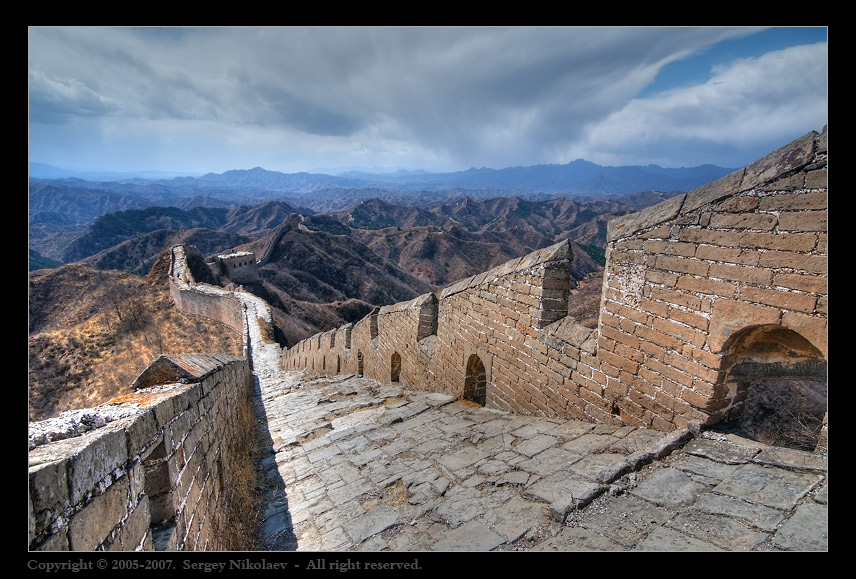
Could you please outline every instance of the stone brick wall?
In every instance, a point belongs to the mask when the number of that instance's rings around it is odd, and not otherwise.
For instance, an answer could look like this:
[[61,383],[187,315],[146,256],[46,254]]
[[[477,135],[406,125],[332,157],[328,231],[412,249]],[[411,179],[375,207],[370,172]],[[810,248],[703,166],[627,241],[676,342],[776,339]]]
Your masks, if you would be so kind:
[[255,443],[252,408],[252,375],[246,358],[218,362],[215,369],[198,383],[145,389],[127,397],[126,403],[137,403],[142,406],[136,415],[112,422],[85,435],[40,446],[29,452],[29,489],[28,497],[29,539],[30,550],[223,550],[243,548],[229,524],[241,515],[234,510],[246,507],[234,496],[252,465],[248,458]]
[[610,223],[600,319],[597,330],[585,328],[566,315],[572,257],[570,243],[563,242],[448,287],[437,298],[432,294],[377,310],[358,323],[314,336],[282,352],[284,368],[303,368],[324,374],[359,373],[382,381],[399,380],[414,388],[442,391],[476,400],[471,389],[483,387],[486,406],[529,414],[575,417],[600,422],[647,426],[665,430],[709,425],[740,412],[747,387],[732,370],[760,358],[782,367],[807,361],[825,363],[827,356],[827,132],[804,137],[721,180]]
[[[182,245],[171,248],[171,262],[169,274],[171,296],[178,310],[187,315],[193,315],[218,322],[244,336],[243,344],[247,344],[247,335],[246,318],[242,302],[233,295],[233,293],[211,285],[198,283],[187,266],[188,254],[199,253],[195,247]],[[198,259],[202,261],[201,254]]]

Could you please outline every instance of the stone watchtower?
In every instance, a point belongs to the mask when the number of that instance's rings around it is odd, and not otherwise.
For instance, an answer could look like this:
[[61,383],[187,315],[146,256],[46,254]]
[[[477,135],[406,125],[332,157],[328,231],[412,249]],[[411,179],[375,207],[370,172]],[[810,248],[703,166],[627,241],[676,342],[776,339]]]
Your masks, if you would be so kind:
[[233,282],[240,284],[247,283],[252,283],[260,281],[258,266],[254,254],[250,252],[236,252],[227,254],[217,255],[214,261],[209,262],[209,266],[214,274],[218,276],[227,278]]

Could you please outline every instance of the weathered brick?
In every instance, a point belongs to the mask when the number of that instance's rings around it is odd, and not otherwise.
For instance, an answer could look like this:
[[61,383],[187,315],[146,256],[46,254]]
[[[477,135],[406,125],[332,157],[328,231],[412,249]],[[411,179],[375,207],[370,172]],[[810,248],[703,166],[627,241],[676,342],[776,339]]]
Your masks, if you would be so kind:
[[763,304],[788,310],[795,310],[810,313],[814,311],[817,299],[815,296],[764,288],[746,287],[741,292],[741,298],[751,302]]
[[776,216],[771,214],[755,213],[742,213],[738,214],[728,213],[723,214],[716,214],[712,216],[710,226],[716,229],[740,229],[766,231],[771,231],[776,227],[777,221]]
[[759,206],[759,201],[757,197],[745,195],[744,196],[740,196],[729,198],[717,204],[715,210],[731,213],[741,213],[753,211]]
[[111,531],[127,516],[128,490],[128,480],[125,476],[106,489],[103,494],[95,498],[70,519],[68,532],[71,549],[77,551],[92,551],[106,540]]
[[727,265],[713,264],[710,269],[710,276],[717,279],[729,280],[760,285],[770,285],[772,278],[772,274],[767,270],[759,268],[735,265]]
[[599,356],[607,364],[602,367],[603,371],[609,375],[615,377],[619,374],[611,368],[613,367],[618,370],[622,370],[634,374],[638,371],[638,363],[634,362],[623,357],[606,351],[600,351]]
[[683,276],[678,280],[677,289],[702,294],[718,296],[728,298],[734,297],[736,293],[737,287],[736,283],[716,280],[712,280],[707,278],[698,278]]
[[710,331],[707,341],[709,349],[713,352],[720,352],[728,339],[735,333],[748,327],[779,323],[781,315],[780,309],[761,305],[748,303],[736,300],[716,300],[711,316]]
[[827,344],[828,334],[827,318],[819,316],[811,316],[806,314],[794,312],[786,312],[782,317],[782,325],[796,332],[805,338],[817,348],[824,358],[828,358]]
[[776,287],[782,287],[798,291],[810,292],[816,294],[828,294],[828,282],[826,277],[822,277],[784,273],[775,275],[773,279],[772,285]]
[[645,275],[646,281],[649,283],[663,285],[670,287],[674,287],[676,284],[679,276],[671,272],[660,271],[652,269],[648,269]]
[[801,271],[812,274],[826,274],[828,270],[828,258],[824,255],[776,251],[768,251],[761,253],[760,262],[761,267],[773,269],[791,269]]
[[737,243],[741,247],[768,249],[787,251],[807,252],[815,248],[817,242],[817,238],[814,234],[808,233],[799,233],[785,232],[777,233],[754,232],[741,234]]
[[[809,189],[826,189],[828,184],[828,175],[826,167],[822,169],[814,170],[806,173],[805,180],[805,187]],[[826,196],[826,190],[822,193]]]
[[699,276],[704,276],[708,275],[709,263],[700,260],[664,255],[657,255],[655,261],[655,267],[672,272],[683,273]]
[[[686,292],[673,290],[662,288],[652,288],[651,293],[651,298],[663,302],[667,304],[680,306],[695,310],[701,309],[701,299],[694,295]],[[664,315],[662,314],[657,317],[664,318],[668,317],[671,308],[667,308]]]
[[709,325],[709,320],[698,313],[691,311],[687,311],[677,308],[671,308],[669,314],[670,319],[681,324],[687,325],[699,330],[706,331]]
[[778,230],[783,231],[809,232],[816,231],[828,231],[827,215],[827,211],[807,211],[805,212],[790,212],[780,213]]
[[737,245],[737,237],[734,232],[712,230],[701,228],[688,228],[682,228],[679,234],[679,238],[683,241],[700,244],[705,244],[724,247],[731,247]]
[[798,173],[796,174],[777,179],[770,183],[756,187],[757,191],[764,192],[793,191],[804,187],[804,173]]
[[681,347],[681,341],[675,337],[647,327],[639,326],[636,332],[640,339],[653,345],[668,349],[675,349]]

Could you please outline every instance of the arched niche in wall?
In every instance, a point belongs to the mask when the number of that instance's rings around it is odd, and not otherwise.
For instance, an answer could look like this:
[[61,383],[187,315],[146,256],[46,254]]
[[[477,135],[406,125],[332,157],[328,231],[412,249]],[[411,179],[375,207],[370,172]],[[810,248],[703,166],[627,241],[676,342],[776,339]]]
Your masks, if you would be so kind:
[[486,404],[487,383],[487,379],[485,367],[478,355],[472,353],[467,360],[466,367],[463,399],[475,402],[482,406]]
[[828,379],[827,362],[822,353],[805,338],[796,332],[778,325],[764,325],[745,329],[735,334],[726,345],[721,367],[724,372],[727,424],[742,431],[750,437],[766,444],[813,451],[817,445],[827,411]]

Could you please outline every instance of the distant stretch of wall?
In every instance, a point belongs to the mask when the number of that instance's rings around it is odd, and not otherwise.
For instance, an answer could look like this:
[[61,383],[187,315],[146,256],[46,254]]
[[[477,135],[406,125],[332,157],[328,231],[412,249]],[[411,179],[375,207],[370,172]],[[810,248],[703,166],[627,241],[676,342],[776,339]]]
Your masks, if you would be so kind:
[[196,257],[199,263],[203,263],[203,258],[196,247],[180,245],[171,248],[169,275],[171,296],[178,310],[185,314],[200,317],[222,323],[245,337],[243,344],[247,345],[245,316],[242,302],[233,293],[211,285],[197,284],[188,264],[189,258]]
[[567,316],[572,249],[565,241],[433,293],[377,310],[359,322],[313,336],[283,351],[282,367],[328,374],[357,373],[384,381],[401,381],[414,388],[446,392],[496,408],[530,414],[566,417],[667,429],[707,426],[741,412],[753,371],[824,372],[827,356],[827,131],[813,132],[745,168],[708,185],[610,223],[600,317],[597,330],[586,329]]

